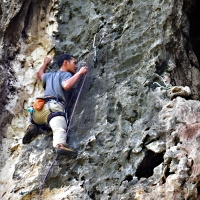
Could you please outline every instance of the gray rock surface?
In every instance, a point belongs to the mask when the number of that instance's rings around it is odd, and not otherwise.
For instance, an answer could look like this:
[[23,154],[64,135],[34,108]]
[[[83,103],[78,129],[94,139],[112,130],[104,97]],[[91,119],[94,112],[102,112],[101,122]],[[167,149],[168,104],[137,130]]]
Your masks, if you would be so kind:
[[[46,54],[52,56],[53,60],[49,70],[57,70],[56,62],[58,55],[64,52],[72,54],[77,57],[79,65],[85,60],[89,68],[85,84],[73,120],[68,137],[68,142],[70,146],[78,151],[78,157],[74,159],[59,157],[48,175],[42,190],[41,199],[51,200],[64,199],[76,200],[81,199],[122,200],[163,199],[200,199],[199,180],[200,174],[199,145],[200,124],[199,119],[200,111],[199,92],[200,76],[198,60],[193,51],[190,41],[188,14],[195,1],[183,0],[172,1],[166,0],[136,1],[128,0],[119,1],[91,0],[81,1],[63,0],[27,0],[15,1],[3,0],[0,4],[0,68],[1,72],[0,81],[0,112],[1,140],[0,191],[0,198],[14,200],[38,199],[41,185],[56,155],[52,145],[52,133],[45,132],[37,137],[28,145],[23,145],[21,140],[25,130],[29,123],[29,116],[27,110],[37,96],[41,95],[43,91],[43,86],[36,76],[36,72],[40,67]],[[95,44],[98,48],[96,62],[93,61],[94,57],[93,41],[96,37]],[[73,103],[81,84],[82,79],[73,90],[74,95]],[[72,111],[73,102],[68,110],[70,115]]]

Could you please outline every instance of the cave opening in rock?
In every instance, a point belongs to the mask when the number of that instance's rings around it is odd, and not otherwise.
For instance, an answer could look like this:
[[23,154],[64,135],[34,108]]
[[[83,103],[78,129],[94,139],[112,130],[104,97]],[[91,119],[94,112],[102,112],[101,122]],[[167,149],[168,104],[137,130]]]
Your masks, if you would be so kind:
[[[190,25],[190,39],[192,46],[192,48],[197,57],[199,63],[200,61],[200,1],[194,0],[193,1],[192,7],[188,10],[190,11],[186,11],[187,13]],[[186,4],[185,6],[187,6]]]
[[148,178],[153,175],[153,172],[154,168],[161,164],[164,160],[163,155],[163,153],[156,153],[152,151],[148,150],[146,153],[144,158],[138,167],[136,171],[136,174],[135,174],[138,178],[139,179],[143,177],[146,178]]

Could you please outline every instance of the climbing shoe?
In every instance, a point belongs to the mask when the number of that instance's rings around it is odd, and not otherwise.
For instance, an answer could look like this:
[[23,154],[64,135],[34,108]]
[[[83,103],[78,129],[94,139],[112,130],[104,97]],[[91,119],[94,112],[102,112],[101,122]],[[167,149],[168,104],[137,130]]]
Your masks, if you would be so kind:
[[32,124],[30,124],[26,130],[23,138],[22,141],[23,144],[27,144],[31,142],[32,139],[38,135],[38,127],[36,125]]
[[76,156],[77,158],[77,152],[71,149],[66,147],[62,144],[58,144],[55,149],[57,154],[59,155],[63,155],[75,158]]

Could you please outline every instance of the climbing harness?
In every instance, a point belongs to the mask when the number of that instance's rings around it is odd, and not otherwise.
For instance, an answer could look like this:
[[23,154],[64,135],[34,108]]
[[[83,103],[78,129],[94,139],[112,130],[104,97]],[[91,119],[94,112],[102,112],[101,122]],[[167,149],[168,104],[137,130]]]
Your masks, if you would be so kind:
[[51,110],[50,106],[50,102],[52,102],[52,101],[57,103],[61,105],[63,107],[64,107],[64,103],[62,101],[57,98],[46,98],[46,101],[48,105],[48,107],[50,111],[50,113],[47,118],[47,122],[49,125],[50,120],[55,117],[60,116],[66,117],[65,118],[67,122],[67,118],[66,109],[65,112],[55,112]]
[[36,109],[32,106],[27,109],[30,114],[30,118],[29,119],[30,123],[37,125],[39,127],[44,130],[49,130],[50,128],[49,123],[51,119],[57,116],[64,116],[67,121],[67,117],[65,112],[53,112],[50,107],[50,104],[49,104],[51,101],[56,102],[62,106],[64,107],[64,103],[62,99],[57,97],[58,98],[50,97],[52,98],[48,97],[50,98],[42,98],[42,100],[44,100],[48,105],[49,111],[50,109],[50,113],[47,118],[47,124],[39,124],[35,123],[32,116]]
[[55,117],[60,116],[62,116],[66,118],[66,114],[63,112],[52,112],[48,115],[47,120],[48,125],[50,121],[50,120]]
[[[74,113],[76,107],[81,93],[86,79],[86,75],[87,75],[86,73],[82,82],[81,86],[76,99],[73,109],[70,119],[66,133],[66,137],[67,135],[69,131],[69,130],[72,120]],[[57,152],[53,160],[51,165],[48,170],[44,178],[40,187],[40,191],[38,196],[38,200],[40,200],[40,197],[42,193],[43,186],[49,173],[51,169],[54,165],[58,156]],[[56,114],[55,112],[54,114]],[[50,122],[50,119],[49,120]]]

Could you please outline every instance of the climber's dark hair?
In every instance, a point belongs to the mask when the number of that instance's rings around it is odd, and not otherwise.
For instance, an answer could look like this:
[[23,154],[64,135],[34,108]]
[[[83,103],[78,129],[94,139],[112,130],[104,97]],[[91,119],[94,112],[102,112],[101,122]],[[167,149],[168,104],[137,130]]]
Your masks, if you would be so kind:
[[70,61],[73,57],[73,55],[65,54],[63,54],[59,56],[57,63],[58,63],[58,67],[61,68],[62,64],[63,64],[64,60]]

